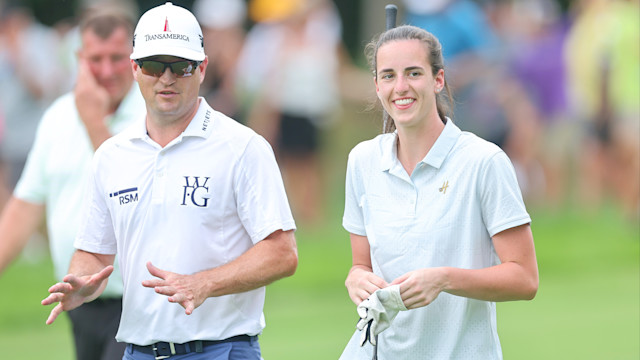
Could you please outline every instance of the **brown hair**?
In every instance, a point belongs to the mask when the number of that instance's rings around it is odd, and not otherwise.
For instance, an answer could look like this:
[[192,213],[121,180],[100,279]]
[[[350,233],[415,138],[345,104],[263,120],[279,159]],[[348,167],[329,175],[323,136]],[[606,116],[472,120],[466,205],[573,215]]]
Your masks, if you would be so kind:
[[[365,48],[365,53],[369,62],[372,71],[377,80],[377,53],[379,48],[388,42],[404,40],[419,40],[424,44],[427,52],[427,58],[431,66],[432,74],[434,77],[441,69],[444,70],[444,60],[442,54],[442,47],[438,39],[432,34],[423,29],[413,26],[407,25],[403,25],[383,32],[377,39],[372,40]],[[445,77],[444,92],[436,93],[436,105],[438,114],[441,120],[445,123],[445,117],[453,118],[453,112],[452,107],[453,101],[453,97]],[[387,133],[395,131],[395,123],[388,113],[383,108],[383,133]]]
[[103,40],[109,38],[116,29],[120,28],[124,28],[131,39],[133,36],[134,26],[134,22],[132,18],[121,11],[118,11],[114,9],[101,9],[99,10],[88,10],[79,25],[80,33],[83,34],[87,31],[91,31]]

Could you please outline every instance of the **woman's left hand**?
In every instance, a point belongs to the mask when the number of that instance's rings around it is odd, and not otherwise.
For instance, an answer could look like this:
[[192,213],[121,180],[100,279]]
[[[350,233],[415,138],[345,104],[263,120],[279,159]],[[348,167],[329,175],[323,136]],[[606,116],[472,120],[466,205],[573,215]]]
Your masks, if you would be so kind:
[[407,309],[413,309],[426,306],[433,302],[441,292],[445,289],[446,279],[446,272],[444,268],[426,268],[422,269],[416,270],[407,273],[395,279],[390,285],[398,284],[400,287],[400,292],[403,302]]

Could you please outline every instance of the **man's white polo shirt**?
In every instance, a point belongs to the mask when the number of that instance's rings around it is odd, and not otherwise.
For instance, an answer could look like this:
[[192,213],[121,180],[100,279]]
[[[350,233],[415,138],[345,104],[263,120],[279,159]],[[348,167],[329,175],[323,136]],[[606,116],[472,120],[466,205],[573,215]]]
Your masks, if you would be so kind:
[[[46,205],[46,215],[50,249],[56,277],[59,281],[68,273],[69,265],[75,249],[73,245],[82,217],[82,206],[86,198],[85,188],[90,170],[94,149],[84,125],[78,114],[74,94],[70,92],[62,96],[52,103],[43,116],[38,128],[35,140],[20,179],[14,191],[14,196],[30,203]],[[144,118],[146,110],[144,100],[135,81],[132,86],[114,114],[107,117],[106,124],[112,134],[121,132],[136,121]],[[113,274],[114,280],[109,282],[101,297],[122,297],[122,287],[119,268],[116,266]]]
[[[422,268],[445,266],[472,269],[489,267],[499,262],[491,240],[492,236],[504,230],[530,222],[516,179],[514,169],[505,153],[497,146],[459,129],[450,119],[433,147],[409,177],[397,158],[397,134],[384,134],[356,146],[349,155],[346,185],[346,200],[343,226],[348,232],[368,237],[374,273],[389,282],[410,271]],[[502,357],[497,333],[494,303],[441,293],[435,301],[426,307],[400,313],[389,328],[379,336],[379,358],[408,359],[498,359]],[[371,359],[371,346],[358,347],[359,333],[355,333],[343,355],[343,359]]]
[[76,242],[78,248],[91,252],[109,254],[118,253],[125,287],[122,319],[116,340],[145,346],[158,341],[184,342],[192,340],[218,340],[241,334],[256,335],[264,328],[263,308],[265,287],[248,292],[208,299],[188,317],[180,305],[168,302],[168,298],[140,285],[143,280],[152,278],[145,266],[149,261],[159,268],[181,274],[190,274],[229,263],[275,231],[296,229],[273,152],[267,142],[252,130],[213,110],[201,97],[198,112],[181,135],[163,148],[148,137],[143,121],[106,142],[96,152],[87,215]]

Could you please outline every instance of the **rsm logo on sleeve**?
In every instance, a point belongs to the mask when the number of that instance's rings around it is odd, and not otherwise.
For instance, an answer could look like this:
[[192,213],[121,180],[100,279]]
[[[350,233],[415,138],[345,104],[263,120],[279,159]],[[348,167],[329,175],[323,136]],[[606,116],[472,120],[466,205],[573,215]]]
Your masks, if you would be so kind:
[[116,198],[121,206],[122,205],[138,201],[138,191],[137,187],[133,187],[135,188],[130,188],[117,191],[109,194],[109,198]]
[[183,200],[181,204],[186,206],[189,202],[194,205],[200,207],[207,207],[210,196],[209,191],[209,187],[207,184],[210,178],[208,177],[188,176],[184,176],[186,184],[182,187],[184,188],[183,195]]

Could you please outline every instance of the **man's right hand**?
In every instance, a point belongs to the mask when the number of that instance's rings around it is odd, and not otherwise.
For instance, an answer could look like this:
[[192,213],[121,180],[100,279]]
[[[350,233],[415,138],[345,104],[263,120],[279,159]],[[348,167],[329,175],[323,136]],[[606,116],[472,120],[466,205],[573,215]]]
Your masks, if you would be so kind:
[[76,83],[74,89],[74,94],[79,115],[82,121],[86,124],[92,122],[97,122],[102,123],[104,118],[108,115],[109,111],[110,101],[109,94],[106,89],[99,84],[91,70],[87,59],[79,55],[78,60],[79,65]]
[[103,87],[98,82],[91,70],[87,59],[80,55],[78,57],[79,66],[76,83],[74,89],[75,102],[79,117],[87,130],[94,149],[96,149],[107,139],[111,136],[106,124],[105,119],[113,110],[109,108],[112,106],[109,92]]
[[63,282],[57,283],[49,288],[50,295],[46,298],[42,300],[41,304],[46,306],[51,304],[58,303],[52,310],[46,322],[48,325],[53,323],[62,312],[72,310],[80,306],[88,300],[92,300],[92,297],[114,270],[113,266],[109,265],[96,274],[83,276],[79,277],[72,274],[68,274],[63,278]]

